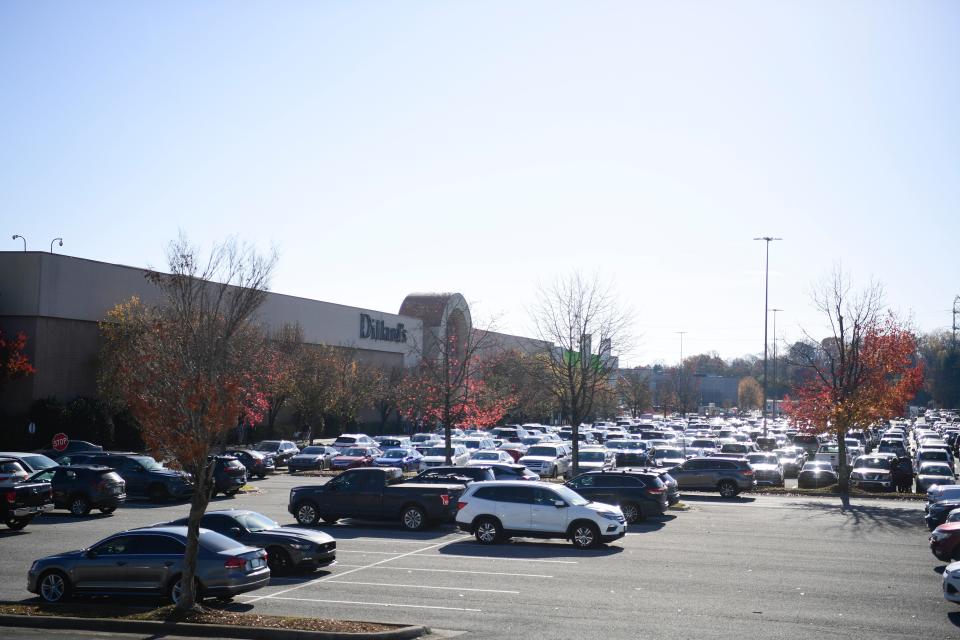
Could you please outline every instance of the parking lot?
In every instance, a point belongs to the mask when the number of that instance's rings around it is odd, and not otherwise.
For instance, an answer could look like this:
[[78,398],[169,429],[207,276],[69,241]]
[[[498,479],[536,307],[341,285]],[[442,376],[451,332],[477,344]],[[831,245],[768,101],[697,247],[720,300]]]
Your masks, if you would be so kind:
[[[413,534],[387,524],[343,522],[322,528],[338,539],[338,564],[325,572],[274,579],[269,587],[238,598],[232,607],[255,612],[424,624],[439,629],[468,632],[470,637],[587,637],[601,635],[669,638],[774,637],[956,638],[960,624],[960,609],[942,600],[938,568],[944,566],[928,552],[920,502],[864,501],[843,513],[835,500],[747,495],[731,501],[705,494],[685,497],[689,510],[631,526],[627,537],[609,546],[582,553],[563,541],[516,541],[493,547],[481,546],[449,525]],[[0,599],[26,600],[25,575],[32,559],[51,553],[83,547],[113,532],[186,515],[187,505],[130,502],[113,515],[75,519],[63,512],[37,519],[24,532],[0,535]],[[288,525],[294,521],[285,509],[290,486],[323,480],[276,475],[255,483],[261,492],[216,500],[210,508],[235,507],[252,508]]]

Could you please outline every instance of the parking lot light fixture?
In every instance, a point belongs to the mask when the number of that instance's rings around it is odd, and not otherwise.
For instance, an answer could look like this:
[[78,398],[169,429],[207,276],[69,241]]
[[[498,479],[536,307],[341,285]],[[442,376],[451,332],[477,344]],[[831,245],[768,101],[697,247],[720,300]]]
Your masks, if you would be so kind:
[[769,246],[772,241],[779,241],[783,238],[767,236],[755,237],[754,241],[764,240],[766,244],[765,279],[764,348],[764,367],[762,415],[763,421],[763,436],[767,437],[767,408],[768,376],[768,320],[769,312],[768,308],[769,294]]

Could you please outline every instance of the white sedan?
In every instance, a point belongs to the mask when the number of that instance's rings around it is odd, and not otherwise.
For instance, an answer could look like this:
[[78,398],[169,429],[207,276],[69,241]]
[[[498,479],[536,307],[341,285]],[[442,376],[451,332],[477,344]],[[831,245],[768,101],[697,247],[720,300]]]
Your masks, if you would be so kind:
[[467,466],[476,466],[492,464],[514,464],[514,460],[512,456],[505,451],[499,450],[481,450],[473,453]]

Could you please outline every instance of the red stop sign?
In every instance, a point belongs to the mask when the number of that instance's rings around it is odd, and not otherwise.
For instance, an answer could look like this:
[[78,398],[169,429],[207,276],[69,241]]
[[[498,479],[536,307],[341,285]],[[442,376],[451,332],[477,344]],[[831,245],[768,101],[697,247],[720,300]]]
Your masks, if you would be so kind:
[[64,433],[58,433],[53,437],[52,444],[53,447],[56,451],[61,452],[67,448],[69,440],[68,436]]

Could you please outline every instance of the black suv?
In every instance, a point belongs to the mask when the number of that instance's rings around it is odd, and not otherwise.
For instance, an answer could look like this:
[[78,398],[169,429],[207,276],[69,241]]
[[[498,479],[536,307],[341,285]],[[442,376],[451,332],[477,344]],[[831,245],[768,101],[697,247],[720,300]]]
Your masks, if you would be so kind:
[[214,482],[211,490],[211,495],[214,496],[219,492],[231,497],[238,493],[242,487],[246,484],[247,478],[246,468],[235,456],[212,456],[215,463],[214,473],[213,478]]
[[450,483],[467,485],[475,481],[492,481],[497,479],[490,466],[449,466],[433,467],[420,473],[409,480],[410,483],[431,483],[450,484]]
[[613,505],[620,507],[628,523],[634,523],[650,516],[662,515],[668,507],[666,495],[666,486],[656,474],[626,470],[612,470],[608,471],[593,471],[582,474],[567,482],[566,486],[573,490],[588,500]]
[[110,468],[105,466],[73,465],[49,468],[36,473],[28,480],[46,482],[51,484],[54,507],[58,509],[68,509],[73,516],[87,516],[93,507],[105,514],[110,514],[126,500],[126,482]]
[[172,499],[187,500],[192,494],[194,489],[193,484],[186,473],[163,467],[152,457],[144,454],[104,452],[103,453],[77,454],[71,456],[71,464],[100,465],[108,467],[116,471],[125,482],[128,496],[146,497],[156,502]]
[[266,475],[275,471],[275,464],[273,456],[259,451],[238,449],[226,451],[224,455],[230,455],[236,457],[246,468],[249,477],[256,477],[263,479]]

